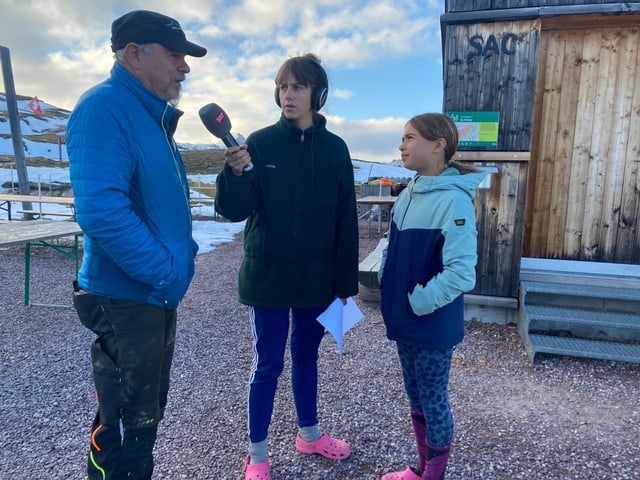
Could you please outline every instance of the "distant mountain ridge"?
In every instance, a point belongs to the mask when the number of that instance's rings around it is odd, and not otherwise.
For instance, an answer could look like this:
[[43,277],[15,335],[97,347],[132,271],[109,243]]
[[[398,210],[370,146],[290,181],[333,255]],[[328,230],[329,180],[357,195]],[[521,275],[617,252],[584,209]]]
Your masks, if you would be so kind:
[[[16,95],[21,132],[23,136],[31,136],[44,135],[56,132],[65,127],[69,116],[71,112],[39,100],[38,102],[41,109],[40,115],[36,115],[28,105],[36,97],[28,97],[20,95]],[[0,137],[4,138],[11,135],[11,128],[8,116],[8,109],[5,93],[0,92]]]
[[[57,136],[65,130],[71,111],[56,106],[40,100],[38,101],[42,112],[38,115],[30,109],[29,104],[34,97],[16,95],[20,125],[21,134],[23,138],[31,141],[58,144]],[[8,114],[6,93],[0,92],[0,140],[10,139],[12,134]],[[200,144],[177,143],[180,151],[190,151],[213,150],[226,148],[222,143]],[[242,135],[235,134],[239,143],[244,143],[245,139]],[[26,156],[30,156],[27,148]]]
[[[41,113],[37,116],[28,106],[34,97],[16,95],[24,150],[28,165],[46,166],[59,161],[67,162],[66,148],[64,134],[71,111],[56,106],[39,99]],[[181,151],[187,170],[190,174],[205,174],[218,173],[224,165],[223,151],[226,147],[221,143],[195,144],[179,143],[178,146]],[[14,152],[5,92],[0,92],[0,169],[3,163],[7,164],[8,169],[13,162]],[[370,172],[373,177],[388,175],[387,167],[399,168],[398,173],[392,175],[404,177],[411,173],[404,169],[401,160],[394,160],[389,163],[379,163],[353,158],[354,171],[363,170]],[[246,140],[243,135],[234,134],[238,142],[243,144]]]

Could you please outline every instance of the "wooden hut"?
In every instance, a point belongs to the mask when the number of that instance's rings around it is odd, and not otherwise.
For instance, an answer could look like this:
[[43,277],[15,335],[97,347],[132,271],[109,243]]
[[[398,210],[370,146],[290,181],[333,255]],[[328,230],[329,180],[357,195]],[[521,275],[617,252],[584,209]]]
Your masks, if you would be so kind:
[[[470,317],[503,316],[505,321],[518,321],[522,335],[555,330],[549,319],[530,326],[534,315],[522,310],[528,298],[561,306],[583,307],[593,301],[593,310],[618,314],[625,325],[624,345],[640,343],[640,272],[640,231],[638,227],[640,198],[640,2],[562,0],[447,0],[441,20],[444,86],[443,109],[456,120],[462,137],[457,159],[493,169],[489,189],[481,190],[476,201],[479,245],[476,288],[468,298]],[[600,318],[595,326],[569,327],[561,323],[570,338],[582,336],[591,340],[611,340],[592,334],[594,329],[611,337]],[[554,281],[547,290],[560,290],[559,284],[573,284],[572,296],[550,298],[553,292],[539,292],[535,289]],[[610,289],[612,298],[594,298]],[[580,313],[568,311],[564,315],[580,317]]]

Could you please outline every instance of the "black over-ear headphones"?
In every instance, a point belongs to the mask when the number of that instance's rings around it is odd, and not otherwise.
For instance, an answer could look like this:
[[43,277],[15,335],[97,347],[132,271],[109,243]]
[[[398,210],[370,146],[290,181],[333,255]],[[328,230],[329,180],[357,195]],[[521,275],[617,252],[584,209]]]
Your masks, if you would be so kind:
[[[318,76],[320,80],[318,85],[314,87],[311,96],[311,108],[315,111],[319,111],[323,107],[326,102],[328,94],[328,81],[326,72],[320,63],[308,57],[305,57],[308,61],[313,63],[319,71]],[[279,86],[276,86],[274,96],[276,105],[281,108],[281,105],[279,97]]]

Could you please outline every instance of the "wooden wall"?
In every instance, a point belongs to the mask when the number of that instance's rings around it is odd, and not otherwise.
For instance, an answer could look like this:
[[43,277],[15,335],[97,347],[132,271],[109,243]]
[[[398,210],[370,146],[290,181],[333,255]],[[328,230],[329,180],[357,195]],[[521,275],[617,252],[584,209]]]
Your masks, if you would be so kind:
[[475,201],[478,232],[478,264],[476,268],[477,285],[471,293],[490,296],[517,298],[527,185],[529,150],[531,141],[535,83],[536,79],[540,22],[534,20],[449,25],[443,33],[444,59],[444,111],[499,111],[498,146],[490,151],[478,152],[460,148],[457,156],[458,160],[471,162],[479,166],[495,166],[499,173],[492,175],[490,190],[480,190]]
[[579,16],[544,22],[541,40],[539,73],[536,97],[536,127],[533,140],[526,227],[523,248],[523,256],[577,260],[590,260],[614,263],[640,263],[640,232],[638,227],[640,205],[640,13],[623,17],[605,16]]
[[[535,0],[448,0],[442,19],[444,96],[443,111],[500,111],[498,144],[494,151],[472,152],[461,148],[458,154],[461,160],[496,166],[500,173],[494,176],[490,190],[478,193],[476,207],[479,241],[476,294],[509,297],[517,296],[521,256],[621,263],[640,263],[640,63],[640,2]],[[503,157],[520,153],[522,157],[515,160]]]
[[444,111],[499,111],[500,115],[497,151],[529,151],[531,138],[533,110],[533,92],[535,91],[536,67],[538,56],[538,39],[540,27],[538,19],[518,22],[505,22],[449,25],[443,40],[445,49],[444,72]]
[[538,7],[561,6],[573,6],[591,4],[607,4],[634,3],[632,2],[620,2],[620,0],[446,0],[445,10],[448,12],[459,12],[485,10],[508,9]]
[[529,152],[457,152],[456,160],[471,163],[479,167],[488,166],[497,168],[497,173],[491,174],[491,182],[488,189],[479,189],[474,202],[476,210],[476,222],[478,233],[478,262],[476,268],[476,286],[470,293],[489,296],[517,298],[520,267],[520,249],[524,226],[524,212],[525,206]]

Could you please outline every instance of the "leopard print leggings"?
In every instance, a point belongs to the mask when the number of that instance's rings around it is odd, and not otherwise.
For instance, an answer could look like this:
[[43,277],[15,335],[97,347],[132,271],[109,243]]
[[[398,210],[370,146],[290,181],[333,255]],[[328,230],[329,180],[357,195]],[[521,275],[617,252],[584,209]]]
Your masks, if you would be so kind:
[[422,413],[426,419],[427,435],[427,442],[434,447],[443,447],[451,443],[453,435],[453,418],[448,397],[448,384],[453,348],[448,349],[431,351],[406,345],[401,343],[397,343],[397,348],[402,369],[405,388],[409,401],[411,412]]

